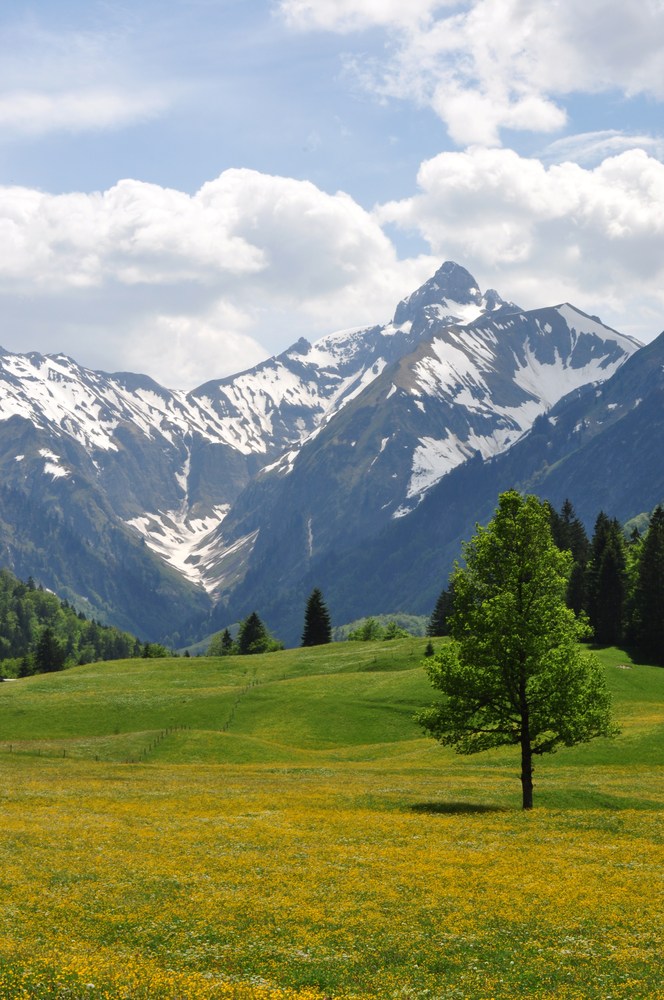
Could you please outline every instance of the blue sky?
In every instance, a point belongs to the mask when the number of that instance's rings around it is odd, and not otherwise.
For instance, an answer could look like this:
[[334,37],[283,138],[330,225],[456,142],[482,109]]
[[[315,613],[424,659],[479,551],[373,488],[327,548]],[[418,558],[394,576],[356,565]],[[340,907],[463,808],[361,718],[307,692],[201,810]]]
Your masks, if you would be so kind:
[[145,371],[166,384],[185,387],[242,369],[304,337],[390,318],[397,301],[427,278],[445,258],[459,261],[487,286],[528,308],[566,300],[646,342],[664,329],[664,137],[662,128],[664,8],[658,0],[631,7],[601,0],[473,0],[169,0],[38,0],[2,6],[0,25],[0,298],[4,320],[0,341],[7,350],[65,352],[92,368]]

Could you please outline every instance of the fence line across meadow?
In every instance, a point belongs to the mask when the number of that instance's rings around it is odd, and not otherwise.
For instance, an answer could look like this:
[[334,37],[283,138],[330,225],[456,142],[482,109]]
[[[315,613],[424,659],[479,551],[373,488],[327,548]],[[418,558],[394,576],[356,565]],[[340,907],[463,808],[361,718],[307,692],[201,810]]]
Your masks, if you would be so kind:
[[[72,746],[55,746],[49,741],[44,741],[38,746],[31,745],[30,741],[0,742],[0,752],[56,759],[60,758],[87,759],[109,763],[109,758],[98,753],[78,754],[72,751]],[[145,763],[149,761],[149,755],[155,752],[162,743],[170,736],[192,730],[192,725],[185,723],[176,723],[162,728],[152,735],[148,743],[144,745],[135,753],[114,762],[129,764]],[[246,682],[238,692],[226,717],[219,727],[218,732],[227,733],[235,720],[236,709],[252,690],[263,682],[255,675]],[[115,737],[132,737],[132,732],[111,734]]]

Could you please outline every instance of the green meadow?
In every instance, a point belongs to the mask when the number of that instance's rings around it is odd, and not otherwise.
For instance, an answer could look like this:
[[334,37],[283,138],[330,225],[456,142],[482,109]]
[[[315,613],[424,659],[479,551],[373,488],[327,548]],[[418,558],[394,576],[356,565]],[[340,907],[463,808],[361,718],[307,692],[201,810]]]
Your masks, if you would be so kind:
[[536,760],[534,811],[521,812],[517,749],[460,758],[422,735],[412,714],[436,698],[421,667],[426,639],[405,639],[379,643],[343,643],[249,657],[150,659],[99,663],[0,684],[0,790],[3,812],[0,942],[0,997],[235,998],[239,1000],[359,998],[504,1000],[524,996],[565,1000],[663,997],[661,955],[664,789],[664,669],[636,663],[618,649],[600,650],[621,734]]

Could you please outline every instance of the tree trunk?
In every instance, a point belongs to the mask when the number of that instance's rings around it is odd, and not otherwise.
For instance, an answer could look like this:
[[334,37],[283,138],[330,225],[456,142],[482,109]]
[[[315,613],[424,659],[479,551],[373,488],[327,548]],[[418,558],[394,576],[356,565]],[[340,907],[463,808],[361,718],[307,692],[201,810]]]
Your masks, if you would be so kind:
[[521,746],[521,759],[522,767],[521,772],[522,794],[522,808],[525,810],[533,808],[533,777],[532,754],[529,739],[522,739]]
[[532,777],[533,773],[531,740],[529,718],[529,708],[527,692],[525,668],[522,661],[519,690],[519,696],[521,719],[520,739],[521,755],[522,809],[527,810],[533,808],[533,784]]

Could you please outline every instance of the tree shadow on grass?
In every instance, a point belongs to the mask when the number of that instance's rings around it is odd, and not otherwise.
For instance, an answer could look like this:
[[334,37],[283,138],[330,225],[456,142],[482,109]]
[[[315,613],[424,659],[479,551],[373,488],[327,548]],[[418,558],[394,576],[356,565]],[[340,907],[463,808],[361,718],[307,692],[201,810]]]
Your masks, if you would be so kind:
[[556,795],[543,792],[540,798],[540,804],[546,809],[563,812],[567,811],[571,812],[576,811],[585,812],[592,811],[618,814],[623,811],[647,811],[660,812],[664,810],[664,803],[644,798],[614,795],[600,791],[572,790]]
[[414,804],[409,807],[410,811],[420,814],[460,815],[504,812],[509,811],[506,807],[485,804],[465,802],[423,802]]

